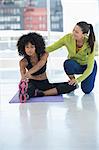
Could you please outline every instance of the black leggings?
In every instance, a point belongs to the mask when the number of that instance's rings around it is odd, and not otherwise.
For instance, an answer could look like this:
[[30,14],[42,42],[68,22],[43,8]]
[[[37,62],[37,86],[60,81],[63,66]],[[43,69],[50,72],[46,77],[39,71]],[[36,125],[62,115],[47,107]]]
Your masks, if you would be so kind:
[[70,85],[69,86],[68,82],[58,83],[49,83],[48,79],[40,81],[38,80],[32,80],[30,79],[28,83],[28,90],[27,90],[29,97],[33,97],[35,94],[35,90],[38,89],[44,91],[54,88],[56,88],[58,93],[58,95],[68,93],[76,89],[76,86]]

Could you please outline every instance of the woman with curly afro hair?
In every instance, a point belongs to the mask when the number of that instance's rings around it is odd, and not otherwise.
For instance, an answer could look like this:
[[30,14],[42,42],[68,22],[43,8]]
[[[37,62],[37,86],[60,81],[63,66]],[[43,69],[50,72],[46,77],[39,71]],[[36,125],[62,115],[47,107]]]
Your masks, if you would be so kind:
[[19,96],[20,102],[26,102],[29,98],[39,96],[58,95],[68,93],[76,89],[76,86],[72,85],[69,85],[68,82],[58,83],[49,83],[49,82],[46,75],[46,66],[47,62],[48,54],[49,53],[45,52],[45,42],[42,36],[34,32],[33,32],[21,36],[18,41],[17,44],[18,51],[19,55],[23,57],[20,61],[19,64],[20,68],[21,80],[19,84]]

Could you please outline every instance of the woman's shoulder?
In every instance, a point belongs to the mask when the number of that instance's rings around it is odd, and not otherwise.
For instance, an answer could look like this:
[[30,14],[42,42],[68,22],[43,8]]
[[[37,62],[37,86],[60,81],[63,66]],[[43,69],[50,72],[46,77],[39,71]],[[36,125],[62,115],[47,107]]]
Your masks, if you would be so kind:
[[28,58],[24,57],[19,61],[24,62],[28,60],[26,59]]
[[25,57],[23,58],[18,62],[21,64],[23,64],[27,65],[27,63],[28,63],[26,58]]
[[75,40],[73,38],[73,34],[71,33],[69,33],[65,35],[64,38],[66,41],[70,41]]
[[72,33],[68,33],[63,36],[65,37],[73,37],[73,34]]

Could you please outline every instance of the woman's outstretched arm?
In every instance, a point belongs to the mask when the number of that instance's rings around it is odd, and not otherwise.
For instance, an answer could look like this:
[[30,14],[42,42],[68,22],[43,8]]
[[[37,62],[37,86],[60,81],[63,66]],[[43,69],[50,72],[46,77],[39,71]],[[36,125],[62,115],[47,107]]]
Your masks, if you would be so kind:
[[31,68],[27,73],[26,71],[25,77],[27,77],[27,78],[32,74],[36,72],[42,68],[46,63],[47,62],[48,54],[46,51],[41,57],[37,64]]

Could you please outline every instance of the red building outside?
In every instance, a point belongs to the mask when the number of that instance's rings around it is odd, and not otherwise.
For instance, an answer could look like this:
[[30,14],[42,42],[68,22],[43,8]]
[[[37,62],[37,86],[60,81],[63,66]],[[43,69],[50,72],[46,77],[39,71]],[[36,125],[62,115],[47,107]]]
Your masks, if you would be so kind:
[[29,7],[25,7],[23,13],[24,29],[27,30],[36,30],[47,31],[47,9],[45,8],[35,8],[31,7],[27,6]]

